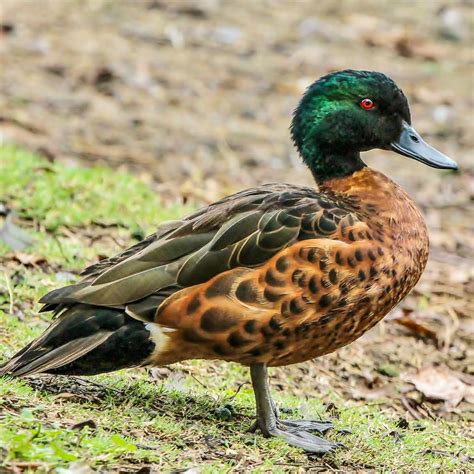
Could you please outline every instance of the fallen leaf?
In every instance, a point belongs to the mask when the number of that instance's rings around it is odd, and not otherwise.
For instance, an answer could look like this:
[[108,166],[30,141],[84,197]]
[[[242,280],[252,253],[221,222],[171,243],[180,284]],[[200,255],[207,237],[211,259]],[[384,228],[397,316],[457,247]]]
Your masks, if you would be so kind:
[[431,42],[423,41],[419,39],[404,35],[395,42],[394,47],[397,52],[400,56],[409,58],[414,57],[419,57],[425,60],[434,61],[439,60],[444,54],[444,49],[437,44]]
[[428,399],[439,401],[445,401],[448,407],[452,408],[455,407],[464,399],[469,402],[474,399],[474,387],[466,385],[454,372],[445,367],[428,367],[420,370],[415,374],[408,374],[403,377],[404,380],[415,385],[416,389]]
[[79,431],[86,427],[91,428],[89,429],[93,430],[97,429],[97,425],[94,420],[90,419],[83,421],[75,424],[71,426],[71,429],[75,430],[79,430]]
[[386,398],[390,387],[386,387],[376,390],[370,390],[363,388],[353,388],[351,391],[351,395],[354,400],[364,400],[371,401],[378,400]]
[[424,338],[431,339],[436,343],[438,342],[438,338],[435,332],[420,322],[416,321],[408,316],[405,315],[401,317],[394,319],[394,322],[405,327],[409,330],[414,333],[418,336]]
[[26,266],[36,266],[42,264],[46,262],[46,259],[42,256],[41,256],[34,254],[28,254],[20,252],[15,252],[14,256],[13,254],[13,259]]

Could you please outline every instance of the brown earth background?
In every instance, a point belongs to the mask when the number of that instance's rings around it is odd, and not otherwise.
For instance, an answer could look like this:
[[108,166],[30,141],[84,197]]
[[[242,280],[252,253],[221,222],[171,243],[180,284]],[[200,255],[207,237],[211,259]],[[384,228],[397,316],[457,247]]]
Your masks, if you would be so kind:
[[[430,231],[432,251],[426,272],[415,290],[386,320],[354,344],[316,362],[275,370],[273,380],[279,389],[308,394],[336,390],[344,397],[365,401],[381,396],[395,410],[421,417],[430,412],[446,417],[472,416],[472,405],[429,402],[410,385],[401,393],[394,388],[405,373],[433,367],[442,384],[448,370],[467,385],[473,385],[474,287],[474,233],[473,36],[474,14],[470,1],[300,1],[280,0],[236,1],[214,0],[188,1],[47,1],[1,0],[1,27],[0,124],[2,141],[15,143],[59,161],[127,169],[147,180],[166,203],[183,201],[199,206],[245,187],[274,181],[313,184],[290,142],[288,130],[291,113],[305,87],[324,73],[345,68],[380,70],[394,78],[410,99],[414,127],[431,143],[460,163],[459,173],[440,172],[388,152],[374,151],[365,154],[368,164],[388,174],[410,192],[424,212]],[[289,370],[297,384],[284,381]],[[395,365],[401,375],[388,373]],[[315,383],[324,376],[327,385]]]

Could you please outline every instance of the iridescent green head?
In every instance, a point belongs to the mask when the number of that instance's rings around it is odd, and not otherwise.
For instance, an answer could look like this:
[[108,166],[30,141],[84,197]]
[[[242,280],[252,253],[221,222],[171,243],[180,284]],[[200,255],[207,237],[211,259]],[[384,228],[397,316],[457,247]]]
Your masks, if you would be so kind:
[[308,87],[295,112],[291,127],[291,133],[295,144],[304,161],[318,181],[349,175],[365,166],[360,157],[360,152],[376,148],[389,149],[424,162],[431,166],[445,168],[455,168],[455,163],[426,144],[411,126],[410,112],[407,99],[399,87],[387,76],[378,72],[346,70],[326,75]]

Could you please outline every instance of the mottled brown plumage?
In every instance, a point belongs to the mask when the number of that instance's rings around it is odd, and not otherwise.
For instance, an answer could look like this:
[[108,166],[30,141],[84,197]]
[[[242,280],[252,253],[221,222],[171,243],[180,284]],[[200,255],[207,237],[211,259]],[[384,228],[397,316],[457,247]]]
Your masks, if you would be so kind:
[[[426,264],[428,253],[428,239],[424,221],[412,201],[402,189],[380,173],[365,168],[349,178],[339,178],[325,184],[327,207],[323,209],[315,202],[304,211],[312,216],[313,230],[322,237],[297,240],[292,245],[281,250],[263,265],[253,269],[235,268],[219,274],[205,283],[180,290],[162,304],[153,318],[154,322],[173,329],[168,345],[152,356],[153,364],[166,364],[187,358],[219,358],[248,365],[264,363],[270,366],[293,364],[331,352],[356,339],[375,324],[408,293],[418,280]],[[321,232],[321,218],[333,222],[334,210],[344,209],[344,215],[332,226],[326,225],[327,231]]]
[[266,368],[305,361],[326,354],[352,342],[376,324],[413,288],[424,270],[428,255],[428,238],[423,218],[408,195],[393,181],[363,164],[358,152],[372,148],[387,148],[438,168],[456,168],[454,162],[426,144],[411,126],[408,102],[399,88],[383,74],[363,71],[344,71],[324,77],[309,88],[295,113],[291,131],[298,149],[317,181],[320,190],[284,184],[265,185],[234,194],[179,221],[163,224],[156,233],[121,254],[86,268],[80,283],[55,290],[43,297],[44,311],[54,311],[56,318],[49,329],[0,368],[0,373],[21,376],[39,372],[67,374],[95,374],[125,367],[164,365],[188,359],[222,359],[250,366],[256,399],[258,428],[267,436],[277,436],[310,452],[325,453],[337,446],[310,433],[312,429],[323,433],[332,424],[318,421],[279,421],[268,389]]

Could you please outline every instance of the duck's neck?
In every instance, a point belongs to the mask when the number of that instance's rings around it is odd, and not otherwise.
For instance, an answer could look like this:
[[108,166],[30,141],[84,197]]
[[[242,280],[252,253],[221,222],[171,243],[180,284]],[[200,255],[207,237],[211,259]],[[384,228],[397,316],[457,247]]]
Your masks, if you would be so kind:
[[346,150],[342,150],[336,151],[332,150],[328,152],[321,149],[314,143],[311,143],[311,149],[302,149],[303,160],[312,172],[314,178],[318,184],[331,179],[338,178],[348,177],[357,171],[361,170],[366,167],[360,157],[360,153]]

